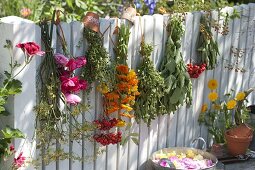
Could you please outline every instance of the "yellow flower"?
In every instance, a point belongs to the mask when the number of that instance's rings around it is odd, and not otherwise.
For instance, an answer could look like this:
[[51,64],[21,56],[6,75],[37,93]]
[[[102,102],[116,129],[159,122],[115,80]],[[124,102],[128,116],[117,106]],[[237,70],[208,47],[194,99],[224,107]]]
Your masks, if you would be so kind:
[[187,153],[186,154],[188,158],[192,158],[192,160],[195,156],[195,153],[191,150],[187,150]]
[[232,109],[236,106],[237,102],[235,100],[231,100],[227,102],[227,109],[231,110]]
[[206,112],[208,108],[208,105],[207,104],[203,104],[201,110],[202,113]]
[[135,116],[133,114],[125,113],[121,113],[118,115],[129,118],[133,118]]
[[212,90],[216,89],[218,87],[218,83],[217,80],[213,79],[211,79],[208,83],[208,88]]
[[219,95],[215,92],[212,92],[208,94],[208,97],[210,101],[214,101],[217,100],[218,96]]
[[133,110],[133,108],[127,105],[123,104],[121,104],[121,108],[124,109],[129,112]]
[[122,127],[126,126],[126,122],[120,119],[118,119],[118,121],[116,125],[118,127]]
[[131,69],[127,76],[128,81],[129,80],[134,79],[136,78],[136,74],[134,70],[132,69]]
[[176,156],[176,152],[175,151],[171,151],[173,152],[167,153],[167,156],[170,157]]
[[138,86],[132,86],[130,90],[132,91],[130,92],[134,92],[138,91]]
[[100,93],[105,94],[109,92],[109,89],[107,85],[103,83],[104,84],[99,84],[101,85],[97,86],[97,89]]
[[238,101],[244,100],[246,95],[244,92],[240,92],[237,94],[235,99]]
[[167,13],[165,8],[164,7],[160,7],[158,10],[160,14],[166,14]]
[[213,108],[216,110],[221,110],[221,105],[215,104],[213,104]]

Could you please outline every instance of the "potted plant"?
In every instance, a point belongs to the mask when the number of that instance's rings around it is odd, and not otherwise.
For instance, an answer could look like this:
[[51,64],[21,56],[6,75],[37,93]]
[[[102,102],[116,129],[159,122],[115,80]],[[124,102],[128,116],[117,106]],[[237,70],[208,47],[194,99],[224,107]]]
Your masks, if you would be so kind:
[[251,88],[246,91],[238,93],[235,99],[232,100],[233,103],[234,125],[233,127],[225,132],[225,136],[227,144],[227,147],[230,154],[235,156],[241,154],[245,154],[247,149],[248,148],[253,137],[253,129],[249,126],[246,123],[246,121],[249,117],[249,111],[246,106],[247,102],[247,96],[255,89]]
[[[198,120],[200,124],[205,124],[208,128],[209,133],[213,136],[215,142],[217,147],[213,146],[212,148],[218,148],[223,145],[221,143],[227,143],[228,152],[232,155],[244,154],[246,151],[252,138],[252,129],[245,123],[249,117],[249,112],[246,106],[247,102],[247,96],[255,89],[250,89],[246,91],[242,92],[238,92],[237,95],[234,95],[235,90],[232,90],[228,93],[224,95],[222,99],[219,99],[218,94],[216,91],[218,84],[217,80],[212,79],[208,83],[208,87],[211,91],[208,96],[210,103],[206,104],[203,104],[200,115]],[[223,151],[220,149],[218,149],[218,152]],[[220,153],[216,152],[216,155]],[[234,144],[234,147],[231,145]],[[209,109],[208,104],[210,107]]]

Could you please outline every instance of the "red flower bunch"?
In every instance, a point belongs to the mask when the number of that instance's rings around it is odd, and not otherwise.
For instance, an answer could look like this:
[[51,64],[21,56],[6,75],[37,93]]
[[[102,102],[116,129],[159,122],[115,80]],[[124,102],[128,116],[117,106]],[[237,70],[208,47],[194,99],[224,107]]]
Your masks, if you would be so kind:
[[[23,156],[23,152],[22,153],[21,151],[17,157],[14,157],[12,165],[12,169],[20,169],[18,168],[23,167],[25,166],[25,162],[26,158],[27,157]],[[9,147],[8,156],[10,156],[16,153],[16,151],[13,144],[12,143]]]
[[75,59],[70,59],[66,65],[66,67],[67,67],[69,71],[74,71],[75,69],[83,67],[86,63],[86,58],[84,57],[79,57]]
[[78,76],[73,76],[75,70],[82,67],[86,64],[86,58],[83,56],[75,58],[71,58],[71,59],[68,58],[62,54],[57,53],[53,56],[55,56],[55,60],[59,67],[60,75],[61,87],[61,91],[64,95],[67,103],[72,105],[76,105],[81,102],[81,98],[77,95],[76,94],[80,92],[82,90],[86,90],[88,85],[86,80],[80,80]]
[[46,53],[45,52],[40,50],[40,46],[34,42],[27,42],[25,43],[20,43],[16,45],[17,48],[21,48],[22,50],[26,55],[26,56],[31,57],[35,56],[34,55],[42,56]]
[[109,120],[105,118],[104,118],[100,120],[95,120],[92,122],[96,125],[99,130],[101,130],[105,131],[109,130],[117,125],[118,121],[118,119],[114,118]]
[[206,64],[204,63],[200,65],[195,65],[194,63],[194,65],[190,63],[191,64],[187,64],[187,70],[191,78],[198,78],[201,74],[202,72],[206,70]]
[[64,94],[69,93],[77,93],[82,90],[86,90],[87,86],[87,82],[84,80],[79,80],[78,76],[70,77],[62,76],[60,77],[61,85],[61,90]]
[[26,157],[23,156],[23,152],[20,152],[20,153],[17,158],[14,158],[13,166],[16,168],[20,168],[20,167],[24,166],[26,158]]
[[122,137],[122,133],[119,131],[116,133],[101,134],[97,134],[93,136],[93,139],[97,142],[103,145],[104,146],[112,144],[116,144],[120,142],[121,142]]

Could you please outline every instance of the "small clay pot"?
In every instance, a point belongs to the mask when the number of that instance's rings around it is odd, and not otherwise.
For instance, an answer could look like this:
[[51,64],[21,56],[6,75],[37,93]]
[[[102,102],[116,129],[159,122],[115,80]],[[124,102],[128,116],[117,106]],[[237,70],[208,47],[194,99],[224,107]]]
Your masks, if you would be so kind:
[[211,148],[211,153],[213,154],[218,158],[223,156],[224,154],[224,144],[222,143],[215,143],[217,144],[213,144]]
[[136,15],[136,9],[132,7],[129,7],[124,10],[121,18],[124,19],[126,19],[133,23],[134,21],[134,19]]
[[239,137],[235,135],[234,136],[230,135],[229,131],[226,131],[225,136],[225,138],[227,142],[227,147],[229,154],[230,154],[234,156],[241,155],[245,154],[248,148],[253,136],[252,134],[249,136],[243,137]]
[[84,26],[87,27],[96,32],[99,32],[100,30],[99,19],[99,15],[95,13],[91,12],[87,12],[83,19]]

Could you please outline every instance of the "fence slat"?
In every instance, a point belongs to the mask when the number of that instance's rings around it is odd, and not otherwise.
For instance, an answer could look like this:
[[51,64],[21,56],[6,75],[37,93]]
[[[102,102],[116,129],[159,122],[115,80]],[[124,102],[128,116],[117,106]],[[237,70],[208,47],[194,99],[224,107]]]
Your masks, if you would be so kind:
[[[244,48],[242,45],[245,43],[245,47],[243,56],[242,57],[241,63],[243,68],[246,70],[244,71],[246,72],[242,73],[242,89],[244,89],[244,90],[249,88],[248,84],[251,74],[250,68],[251,64],[250,65],[252,58],[251,59],[252,46],[255,44],[252,44],[253,37],[252,26],[253,21],[254,23],[252,16],[253,18],[254,13],[251,9],[249,5],[242,5],[243,9],[243,15],[242,23],[244,24],[246,24],[241,27],[244,29],[242,35],[242,36],[246,36],[242,38],[244,39],[240,45],[240,48]],[[250,98],[251,94],[248,98],[249,100]],[[248,99],[249,103],[251,103],[250,99],[249,101]],[[246,42],[244,42],[245,40]]]
[[[137,70],[138,63],[139,65],[140,63],[140,57],[139,53],[140,47],[138,44],[142,43],[141,42],[140,17],[136,17],[134,23],[133,27],[134,27],[132,31],[134,32],[131,34],[132,38],[132,42],[131,44],[132,48],[131,61],[131,67],[132,69]],[[138,165],[138,156],[139,158],[138,151],[138,147],[133,141],[129,140],[128,145],[129,143],[128,156],[128,161],[127,170],[136,170]],[[135,133],[139,134],[139,126],[134,119],[131,120],[132,126],[130,130],[130,133]]]
[[[110,145],[108,146],[107,147],[107,164],[106,169],[109,170],[109,169],[116,170],[117,168],[117,145]],[[113,52],[114,47],[113,43],[117,42],[116,41],[116,36],[114,35],[113,34],[114,31],[116,26],[118,26],[118,21],[119,23],[118,19],[111,19],[110,21],[111,25],[109,29],[110,29],[109,32],[109,37],[111,37],[112,41],[110,39],[109,48],[109,54],[112,60],[113,58],[114,60],[114,50]]]
[[[248,35],[249,39],[247,43],[250,45],[248,52],[248,57],[251,58],[250,61],[250,65],[248,73],[246,73],[250,76],[247,76],[249,80],[248,83],[248,87],[254,87],[255,81],[255,51],[255,32],[255,4],[253,3],[254,4],[249,4],[250,10],[250,18],[249,27],[249,31]],[[248,98],[249,104],[253,104],[254,106],[255,99],[255,95],[249,95]]]
[[[193,85],[193,94],[192,93],[193,99],[193,108],[192,106],[190,107],[194,110],[189,109],[193,112],[188,113],[188,118],[186,121],[188,125],[186,129],[187,129],[187,133],[185,134],[190,134],[191,138],[190,137],[187,141],[186,139],[186,145],[189,146],[192,140],[200,136],[200,129],[197,121],[200,113],[200,109],[199,108],[202,104],[201,95],[200,97],[203,88],[203,84],[199,83],[200,79],[195,79],[192,81]],[[190,54],[192,59],[194,63],[195,63],[199,62],[195,60],[197,60],[197,43],[199,39],[200,27],[201,12],[196,12],[194,13],[193,14],[193,19],[192,44],[191,52]]]
[[[149,136],[148,151],[147,158],[151,155],[153,151],[156,151],[157,147],[157,142],[158,124],[158,118],[151,122],[151,126],[149,128]],[[144,15],[144,30],[145,42],[146,42],[150,44],[155,44],[155,36],[153,31],[153,27],[150,26],[152,25],[156,25],[155,23],[155,19],[154,21],[153,16],[150,16],[146,15],[145,17]],[[155,63],[155,58],[154,53],[152,53],[151,58],[154,63]],[[154,46],[154,49],[156,49],[158,48]]]

